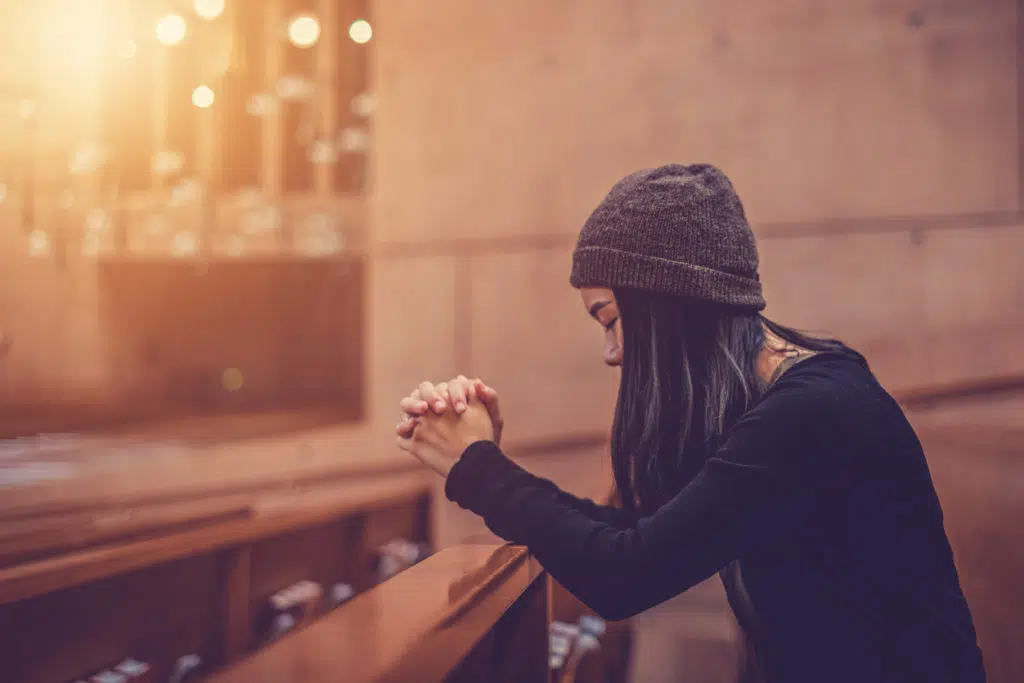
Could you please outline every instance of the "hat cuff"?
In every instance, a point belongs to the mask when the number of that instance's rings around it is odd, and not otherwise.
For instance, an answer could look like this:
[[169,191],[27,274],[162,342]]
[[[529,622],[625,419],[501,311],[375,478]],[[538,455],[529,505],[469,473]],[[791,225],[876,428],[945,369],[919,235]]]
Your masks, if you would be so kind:
[[570,283],[574,288],[588,287],[629,288],[706,300],[734,306],[761,309],[765,307],[761,283],[756,277],[747,277],[697,265],[603,247],[581,247],[574,252]]

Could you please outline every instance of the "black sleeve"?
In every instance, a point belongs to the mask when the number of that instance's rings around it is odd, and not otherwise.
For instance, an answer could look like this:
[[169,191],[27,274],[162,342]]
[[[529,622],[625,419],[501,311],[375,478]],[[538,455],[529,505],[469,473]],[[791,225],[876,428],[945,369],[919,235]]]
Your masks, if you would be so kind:
[[844,459],[837,434],[842,397],[813,373],[792,373],[786,374],[754,409],[739,420],[722,448],[681,492],[654,514],[619,528],[605,521],[550,482],[534,476],[515,465],[491,442],[477,442],[468,448],[450,472],[445,489],[449,499],[482,516],[490,529],[506,540],[527,546],[554,578],[606,619],[623,619],[665,601],[715,573],[758,541],[764,540],[788,522],[822,486],[842,473]]
[[624,510],[607,505],[600,505],[589,499],[580,498],[572,495],[560,489],[552,482],[543,478],[533,477],[539,486],[548,487],[556,496],[560,503],[581,513],[591,519],[608,525],[617,529],[623,530],[631,527],[635,520]]

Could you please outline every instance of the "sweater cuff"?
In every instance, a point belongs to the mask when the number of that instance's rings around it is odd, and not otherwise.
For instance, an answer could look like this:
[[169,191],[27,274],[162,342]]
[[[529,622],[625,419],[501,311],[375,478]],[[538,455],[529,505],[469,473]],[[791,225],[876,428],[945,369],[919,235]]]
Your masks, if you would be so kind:
[[485,503],[494,499],[492,495],[507,479],[521,469],[505,456],[496,444],[490,441],[477,441],[470,445],[462,454],[450,471],[446,480],[445,491],[447,498],[469,510],[482,514]]

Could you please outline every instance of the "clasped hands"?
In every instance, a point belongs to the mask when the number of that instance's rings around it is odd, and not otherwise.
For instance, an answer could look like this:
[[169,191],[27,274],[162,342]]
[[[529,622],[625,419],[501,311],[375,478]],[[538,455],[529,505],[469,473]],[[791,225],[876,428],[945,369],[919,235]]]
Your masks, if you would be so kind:
[[398,446],[411,453],[433,470],[446,477],[465,449],[476,441],[492,441],[499,444],[503,425],[496,391],[478,379],[471,380],[461,375],[451,380],[437,384],[423,382],[408,396],[400,402],[403,415],[396,428]]

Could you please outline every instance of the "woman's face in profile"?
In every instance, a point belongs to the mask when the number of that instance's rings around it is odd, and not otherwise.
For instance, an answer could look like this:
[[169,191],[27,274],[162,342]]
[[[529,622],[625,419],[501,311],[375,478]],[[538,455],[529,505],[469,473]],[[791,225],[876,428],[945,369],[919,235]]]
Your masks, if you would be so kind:
[[585,287],[580,290],[584,306],[590,316],[602,326],[604,333],[604,340],[603,361],[610,366],[620,366],[622,361],[622,335],[618,309],[614,294],[611,289],[594,287]]

